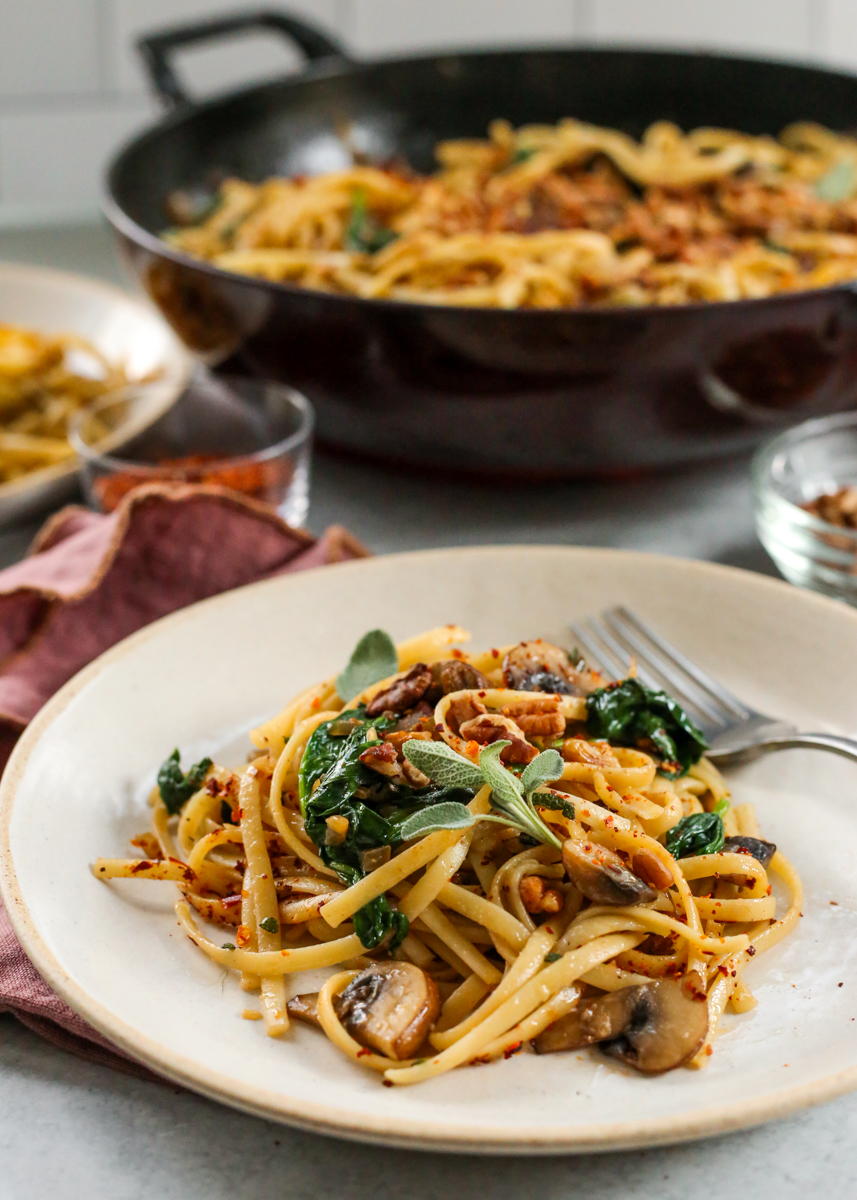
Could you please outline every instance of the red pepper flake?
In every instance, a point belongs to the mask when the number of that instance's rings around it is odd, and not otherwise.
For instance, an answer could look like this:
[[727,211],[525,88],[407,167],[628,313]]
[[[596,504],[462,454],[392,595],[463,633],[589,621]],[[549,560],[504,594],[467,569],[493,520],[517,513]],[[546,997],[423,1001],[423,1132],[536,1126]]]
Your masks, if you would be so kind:
[[149,860],[139,860],[131,869],[132,873],[136,873],[140,871],[145,870],[153,866],[153,862]]
[[367,1048],[363,1048],[357,1052],[357,1057],[360,1058],[371,1055],[372,1051]]
[[838,906],[838,902],[832,900],[828,903],[832,906]]
[[316,711],[320,706],[320,700],[318,697],[314,697],[311,703],[311,708]]
[[452,657],[463,661],[466,657],[465,653],[459,649],[455,648],[451,652]]
[[392,1087],[394,1086],[393,1082],[385,1079],[383,1080],[382,1081],[382,1085],[386,1087]]
[[839,982],[837,986],[841,988],[842,986],[843,988],[843,982]]
[[499,650],[495,648],[492,648],[490,652],[491,654],[495,659],[499,657]]
[[711,1045],[706,1046],[706,1055],[711,1056],[713,1053],[713,1049]]
[[756,952],[755,946],[751,945],[747,948],[747,954],[751,957],[755,956]]
[[522,1040],[513,1044],[504,1051],[504,1059],[508,1060],[522,1050],[523,1043]]

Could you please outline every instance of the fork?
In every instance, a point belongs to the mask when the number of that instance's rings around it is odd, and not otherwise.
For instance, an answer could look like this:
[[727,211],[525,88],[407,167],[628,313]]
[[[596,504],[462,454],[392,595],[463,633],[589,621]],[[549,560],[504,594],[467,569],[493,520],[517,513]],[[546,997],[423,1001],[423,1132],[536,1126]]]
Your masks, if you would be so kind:
[[663,688],[677,700],[700,728],[709,744],[706,756],[719,765],[729,766],[751,761],[766,753],[793,748],[826,750],[857,761],[857,740],[822,732],[801,733],[795,725],[759,712],[740,700],[622,605],[570,625],[584,659],[610,680],[623,679],[634,662],[639,679],[649,687]]

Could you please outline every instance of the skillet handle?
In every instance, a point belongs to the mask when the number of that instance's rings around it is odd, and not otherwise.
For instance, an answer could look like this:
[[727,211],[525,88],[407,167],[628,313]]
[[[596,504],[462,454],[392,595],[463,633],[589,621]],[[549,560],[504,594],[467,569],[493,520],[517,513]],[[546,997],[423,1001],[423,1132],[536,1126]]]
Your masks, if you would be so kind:
[[275,32],[298,46],[304,53],[309,63],[325,60],[348,62],[342,46],[325,33],[297,18],[280,12],[257,10],[170,28],[137,40],[136,47],[143,60],[151,82],[160,99],[169,107],[193,103],[173,69],[171,59],[174,51],[199,42],[224,38],[235,33],[257,30]]

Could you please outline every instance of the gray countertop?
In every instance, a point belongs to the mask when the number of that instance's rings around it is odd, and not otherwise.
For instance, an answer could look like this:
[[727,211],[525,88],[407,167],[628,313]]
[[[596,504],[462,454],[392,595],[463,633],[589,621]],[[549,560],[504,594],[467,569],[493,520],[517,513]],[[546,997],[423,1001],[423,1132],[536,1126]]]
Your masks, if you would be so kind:
[[[582,1158],[488,1160],[363,1147],[298,1132],[233,1112],[175,1087],[141,1082],[66,1055],[46,1044],[7,1015],[0,1018],[0,1196],[4,1200],[75,1200],[82,1195],[228,1200],[287,1194],[297,1200],[335,1196],[339,1200],[398,1197],[414,1200],[478,1192],[482,1200],[525,1196],[548,1200],[573,1193],[590,1200],[687,1197],[694,1189],[738,1191],[757,1200],[857,1194],[857,1094],[749,1132],[680,1147]],[[376,554],[434,546],[506,542],[619,546],[710,560],[775,574],[753,531],[746,459],[628,481],[517,487],[459,483],[373,468],[320,454],[316,457],[309,524],[315,532],[334,522],[345,525]],[[106,232],[96,226],[0,233],[0,259],[35,262],[122,280]],[[23,555],[35,526],[0,533],[0,564]]]

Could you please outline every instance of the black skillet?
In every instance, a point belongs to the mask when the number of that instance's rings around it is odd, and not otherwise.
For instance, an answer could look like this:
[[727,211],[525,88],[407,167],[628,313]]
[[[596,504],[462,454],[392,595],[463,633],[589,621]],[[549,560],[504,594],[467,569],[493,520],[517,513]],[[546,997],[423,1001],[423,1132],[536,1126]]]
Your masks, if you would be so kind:
[[[350,149],[380,160],[403,156],[421,171],[432,169],[432,147],[441,138],[484,135],[488,122],[501,115],[517,125],[572,116],[639,135],[654,120],[670,118],[685,129],[708,124],[773,135],[792,120],[814,120],[841,131],[857,125],[857,78],[814,68],[721,56],[636,50],[560,49],[457,53],[369,63],[351,61],[330,37],[291,16],[263,11],[187,26],[144,39],[139,45],[157,90],[173,111],[122,150],[109,169],[105,209],[135,273],[187,344],[209,362],[287,382],[304,390],[316,404],[321,439],[346,450],[427,468],[536,477],[617,473],[672,465],[744,449],[775,428],[852,406],[857,398],[857,294],[851,285],[757,300],[656,309],[540,310],[464,309],[341,297],[229,274],[174,251],[157,238],[167,222],[165,199],[176,189],[211,189],[227,174],[258,181],[272,174],[316,173],[348,164]],[[304,74],[245,88],[203,103],[189,99],[172,68],[173,52],[184,46],[263,28],[296,42],[309,60]]]

